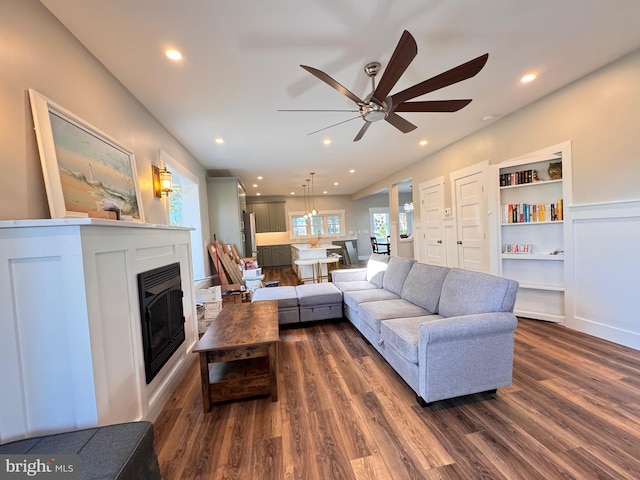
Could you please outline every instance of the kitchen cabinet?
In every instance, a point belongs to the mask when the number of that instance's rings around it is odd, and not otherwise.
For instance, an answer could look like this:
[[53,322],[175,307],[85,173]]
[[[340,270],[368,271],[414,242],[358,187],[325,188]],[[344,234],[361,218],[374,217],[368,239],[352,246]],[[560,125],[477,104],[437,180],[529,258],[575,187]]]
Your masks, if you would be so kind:
[[258,263],[260,267],[283,267],[291,264],[291,250],[290,245],[286,244],[287,245],[280,245],[258,246]]
[[253,203],[248,205],[249,211],[253,212],[255,216],[256,226],[256,233],[279,232],[287,232],[285,206],[285,202],[270,202],[268,203]]

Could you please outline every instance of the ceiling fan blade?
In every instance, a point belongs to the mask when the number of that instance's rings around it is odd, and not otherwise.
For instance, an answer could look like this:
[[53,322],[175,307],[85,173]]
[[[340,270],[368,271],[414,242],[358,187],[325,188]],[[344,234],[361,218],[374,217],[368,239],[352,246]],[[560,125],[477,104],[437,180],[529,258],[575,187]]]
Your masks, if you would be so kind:
[[319,132],[350,121],[354,120],[358,118],[362,118],[360,115],[356,117],[355,117],[336,123],[320,129],[312,132],[308,133],[308,135],[311,135]]
[[387,115],[385,120],[392,125],[404,133],[407,133],[417,128],[417,126],[396,114],[392,112]]
[[353,141],[355,142],[360,140],[364,135],[371,124],[371,122],[369,122],[365,121],[364,124],[356,136]]
[[488,59],[488,53],[460,65],[429,79],[417,84],[391,96],[390,98],[393,105],[397,105],[430,92],[434,91],[470,78],[476,75],[484,66]]
[[276,111],[283,112],[355,112],[353,113],[358,112],[360,111],[357,109],[332,109],[334,110],[326,109],[279,109]]
[[409,32],[405,30],[402,35],[382,76],[379,83],[372,96],[380,103],[386,98],[391,90],[395,85],[417,54],[417,45],[415,39]]
[[405,102],[398,105],[392,110],[396,112],[456,112],[468,105],[473,100],[469,99],[463,100],[454,100],[432,101]]
[[304,69],[315,76],[319,79],[349,98],[353,101],[358,104],[364,103],[362,100],[346,88],[325,73],[315,68],[303,65],[299,65]]

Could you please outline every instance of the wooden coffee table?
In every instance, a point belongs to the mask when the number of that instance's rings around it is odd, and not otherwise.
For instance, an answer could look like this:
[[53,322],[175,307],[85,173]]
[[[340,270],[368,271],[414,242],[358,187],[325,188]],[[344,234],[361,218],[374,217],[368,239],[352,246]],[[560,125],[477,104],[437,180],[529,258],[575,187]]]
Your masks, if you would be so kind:
[[272,401],[277,401],[277,348],[279,336],[277,301],[263,301],[254,303],[225,304],[217,318],[200,339],[193,351],[199,354],[203,402],[204,412],[210,411],[212,403],[260,395],[270,395]]

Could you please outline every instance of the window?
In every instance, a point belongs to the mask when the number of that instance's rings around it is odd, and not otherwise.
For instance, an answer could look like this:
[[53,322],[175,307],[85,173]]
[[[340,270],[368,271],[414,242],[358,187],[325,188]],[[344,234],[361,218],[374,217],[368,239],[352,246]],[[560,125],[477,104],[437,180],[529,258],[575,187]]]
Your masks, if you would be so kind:
[[289,216],[291,228],[291,237],[303,239],[320,236],[326,237],[339,236],[344,235],[345,227],[345,215],[344,210],[337,210],[335,211],[324,211],[315,216],[305,218],[303,212],[289,212]]
[[385,207],[386,208],[370,208],[371,235],[383,241],[386,241],[386,237],[390,234],[389,223],[390,225],[389,209]]
[[167,167],[172,172],[173,189],[168,198],[168,208],[169,224],[177,226],[187,226],[195,228],[191,232],[193,274],[195,279],[202,279],[205,275],[205,249],[198,246],[204,245],[201,226],[198,178],[179,164],[165,152],[161,150],[161,157]]

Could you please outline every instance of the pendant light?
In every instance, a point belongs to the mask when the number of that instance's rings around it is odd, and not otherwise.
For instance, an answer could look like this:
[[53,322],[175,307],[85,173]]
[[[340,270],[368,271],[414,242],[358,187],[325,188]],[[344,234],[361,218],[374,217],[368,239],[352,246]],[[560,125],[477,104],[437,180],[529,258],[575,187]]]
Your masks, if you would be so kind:
[[307,198],[306,191],[307,185],[305,184],[302,185],[303,189],[304,207],[304,211],[305,211],[304,215],[305,221],[308,217],[307,208]]
[[[310,201],[311,215],[314,216],[318,214],[318,212],[315,207],[314,185],[314,180],[313,180],[315,173],[316,172],[310,172],[311,180],[311,199]],[[311,202],[313,202],[313,205],[311,205]]]
[[311,191],[310,186],[310,179],[306,179],[306,185],[308,194],[307,197],[308,202],[309,203],[305,202],[305,212],[308,218],[312,218],[311,207],[311,202],[310,195]]

